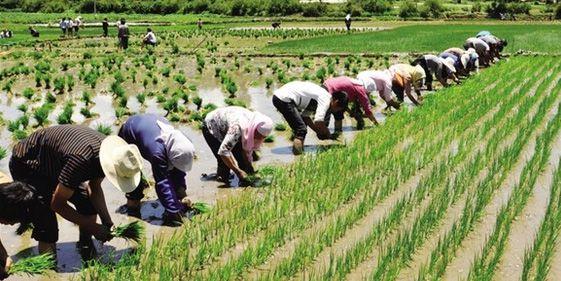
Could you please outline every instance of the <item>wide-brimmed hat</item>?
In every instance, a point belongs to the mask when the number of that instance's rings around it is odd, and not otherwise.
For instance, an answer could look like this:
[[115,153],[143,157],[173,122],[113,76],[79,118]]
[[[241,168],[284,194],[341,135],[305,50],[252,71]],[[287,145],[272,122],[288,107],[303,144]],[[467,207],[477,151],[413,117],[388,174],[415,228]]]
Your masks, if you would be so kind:
[[142,158],[138,148],[136,145],[126,143],[123,139],[117,136],[108,136],[103,141],[100,148],[100,162],[104,173],[107,178],[116,188],[124,193],[128,193],[134,191],[139,184],[141,178],[142,162]]
[[454,67],[454,62],[452,58],[445,58],[447,59],[443,59],[442,61],[445,66],[446,67],[452,72],[456,72],[455,65]]

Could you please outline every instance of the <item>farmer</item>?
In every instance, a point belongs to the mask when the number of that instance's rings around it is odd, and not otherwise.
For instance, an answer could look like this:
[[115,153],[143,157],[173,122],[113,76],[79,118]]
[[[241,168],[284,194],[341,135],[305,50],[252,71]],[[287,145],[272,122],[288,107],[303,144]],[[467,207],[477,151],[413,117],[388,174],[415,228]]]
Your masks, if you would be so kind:
[[68,35],[73,36],[74,36],[74,21],[70,18],[68,18],[67,23],[67,31]]
[[[293,148],[293,153],[296,155],[302,154],[304,140],[307,133],[307,129],[306,125],[313,129],[320,140],[330,139],[334,137],[330,133],[325,122],[325,117],[329,111],[335,114],[346,111],[348,101],[347,94],[343,92],[335,92],[331,94],[322,87],[311,82],[301,81],[294,81],[286,84],[274,92],[273,97],[273,104],[286,120],[291,128],[294,135]],[[310,115],[314,115],[313,120]]]
[[105,17],[102,23],[103,35],[103,37],[107,37],[108,36],[108,32],[109,24],[107,17],[106,19]]
[[142,48],[146,45],[148,45],[155,46],[157,42],[156,36],[155,35],[151,28],[147,28],[147,32],[145,36],[143,38],[142,44]]
[[420,89],[426,76],[424,69],[420,65],[414,66],[407,64],[396,64],[388,68],[392,76],[392,89],[395,94],[400,102],[403,102],[406,94],[412,102],[416,105],[420,105],[420,102],[411,94],[412,88],[416,91],[417,97],[421,98],[421,93]]
[[32,37],[39,37],[40,35],[38,31],[32,27],[30,25],[29,30],[29,31]]
[[202,30],[203,24],[203,22],[201,18],[199,18],[197,22],[198,29],[201,30]]
[[[345,76],[341,76],[328,79],[323,83],[324,88],[326,88],[331,95],[338,92],[345,92],[347,95],[348,101],[353,103],[351,115],[357,122],[357,128],[360,130],[364,128],[363,114],[358,105],[363,109],[367,117],[376,125],[378,125],[378,123],[374,116],[370,102],[369,94],[362,81]],[[329,110],[327,111],[325,118],[326,125],[329,125],[330,117],[333,114],[335,118],[335,133],[342,133],[342,123],[344,111],[334,113]]]
[[470,50],[468,49],[473,48],[478,55],[479,57],[480,63],[484,66],[488,67],[489,65],[490,53],[490,48],[488,44],[479,38],[471,37],[466,40],[464,44],[464,49],[466,50]]
[[75,20],[73,25],[74,33],[77,37],[81,24],[82,26],[82,20],[81,16],[78,16]]
[[67,31],[67,25],[66,18],[63,17],[59,23],[59,26],[62,32],[63,36],[65,36]]
[[444,87],[448,87],[449,85],[447,81],[449,77],[457,83],[460,83],[459,79],[455,76],[456,70],[453,64],[454,62],[451,57],[450,60],[441,58],[434,55],[424,55],[419,57],[411,63],[414,66],[420,65],[423,69],[426,75],[425,85],[426,85],[428,90],[432,92],[433,86],[432,88],[433,74],[436,78]]
[[253,152],[259,149],[265,138],[271,133],[273,126],[273,121],[268,117],[258,112],[254,112],[244,108],[235,106],[231,106],[217,109],[209,113],[206,117],[203,123],[203,135],[207,143],[217,160],[217,179],[229,185],[230,169],[236,174],[240,181],[240,186],[248,186],[252,184],[247,175],[256,173],[252,165],[253,159]]
[[[181,201],[186,195],[185,191],[186,187],[185,177],[187,172],[191,170],[195,151],[193,144],[182,132],[174,128],[165,118],[152,114],[142,114],[130,117],[123,125],[117,135],[127,142],[137,146],[143,158],[150,162],[156,185],[155,189],[158,197],[165,210],[163,216],[164,225],[171,226],[178,226],[182,224],[182,219],[187,207],[182,205]],[[128,215],[140,218],[140,201],[144,197],[143,190],[149,186],[145,180],[141,180],[139,186],[132,192],[127,194],[127,211]]]
[[465,76],[469,75],[468,64],[470,61],[470,54],[466,51],[459,48],[450,48],[439,54],[439,57],[445,59],[451,59],[456,69],[456,76]]
[[120,23],[118,27],[118,33],[119,43],[119,47],[124,50],[127,50],[128,48],[129,36],[129,29],[124,18],[121,18]]
[[[60,125],[38,130],[14,146],[9,168],[13,179],[33,186],[40,204],[33,206],[40,209],[37,216],[33,216],[30,221],[33,225],[32,237],[39,242],[39,252],[43,253],[49,251],[56,255],[55,243],[58,239],[57,214],[69,221],[78,225],[80,229],[80,236],[78,244],[82,251],[96,253],[91,235],[101,241],[109,241],[112,237],[110,230],[113,223],[108,211],[101,184],[105,176],[120,190],[126,193],[134,190],[140,181],[141,161],[140,154],[136,146],[113,140],[115,136],[107,137],[88,127],[76,125]],[[96,223],[97,214],[101,219],[101,224]],[[75,208],[70,207],[69,202],[73,204]]]
[[490,46],[490,58],[493,59],[495,58],[500,59],[500,54],[503,50],[506,45],[507,47],[507,41],[492,35],[488,35],[486,36],[478,37]]
[[363,83],[368,93],[378,91],[379,96],[386,102],[388,108],[391,107],[398,109],[400,108],[400,103],[392,97],[392,73],[388,70],[381,71],[365,71],[358,73],[357,78],[359,80]]
[[348,32],[349,31],[351,30],[351,14],[347,14],[345,18],[345,24]]

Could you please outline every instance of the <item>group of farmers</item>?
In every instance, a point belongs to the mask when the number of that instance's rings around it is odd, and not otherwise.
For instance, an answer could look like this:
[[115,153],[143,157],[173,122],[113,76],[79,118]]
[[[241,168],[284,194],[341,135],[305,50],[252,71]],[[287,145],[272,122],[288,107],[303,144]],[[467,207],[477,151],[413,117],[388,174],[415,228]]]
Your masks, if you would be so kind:
[[[80,231],[78,247],[82,252],[95,253],[92,236],[101,241],[110,241],[113,223],[107,207],[101,184],[105,178],[125,195],[127,215],[141,218],[140,204],[148,183],[142,172],[144,159],[150,163],[157,195],[164,208],[163,225],[180,226],[190,207],[190,201],[186,199],[186,173],[190,171],[194,161],[195,149],[193,142],[163,117],[152,114],[141,114],[130,117],[121,127],[117,135],[106,136],[89,127],[77,125],[59,125],[38,130],[14,146],[9,166],[13,182],[0,184],[0,224],[33,224],[32,236],[38,243],[39,252],[56,252],[55,244],[58,239],[57,214],[65,219],[78,225]],[[320,139],[336,139],[342,130],[344,111],[356,119],[359,130],[364,127],[363,115],[378,125],[373,112],[370,94],[376,91],[389,108],[399,109],[406,95],[415,104],[420,104],[422,84],[431,90],[433,75],[444,86],[448,86],[448,79],[459,83],[459,77],[478,71],[479,63],[487,65],[499,56],[507,42],[482,31],[479,35],[466,41],[465,49],[451,48],[437,56],[425,55],[418,58],[411,64],[396,64],[384,70],[371,70],[358,73],[356,79],[344,76],[327,79],[321,86],[307,81],[295,81],[287,83],[274,92],[272,102],[293,130],[293,154],[302,154],[308,125]],[[217,161],[216,179],[227,184],[234,175],[238,176],[241,187],[252,185],[248,175],[254,174],[253,162],[255,153],[273,129],[273,119],[261,113],[236,106],[230,106],[212,110],[203,121],[202,133]],[[5,278],[12,261],[0,242],[0,279]],[[334,134],[327,128],[332,115],[334,120]]]

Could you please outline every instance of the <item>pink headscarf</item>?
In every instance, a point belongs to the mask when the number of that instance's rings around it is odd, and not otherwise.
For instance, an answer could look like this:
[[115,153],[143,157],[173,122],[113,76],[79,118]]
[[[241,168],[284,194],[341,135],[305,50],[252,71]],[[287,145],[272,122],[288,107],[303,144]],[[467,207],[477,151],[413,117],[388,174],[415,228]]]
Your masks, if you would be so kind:
[[253,162],[253,151],[258,150],[262,144],[264,140],[255,141],[255,133],[257,132],[263,136],[268,136],[271,132],[273,128],[273,121],[267,116],[261,113],[257,112],[253,112],[252,116],[249,117],[248,123],[244,126],[242,134],[242,145],[243,149],[247,154],[248,159]]

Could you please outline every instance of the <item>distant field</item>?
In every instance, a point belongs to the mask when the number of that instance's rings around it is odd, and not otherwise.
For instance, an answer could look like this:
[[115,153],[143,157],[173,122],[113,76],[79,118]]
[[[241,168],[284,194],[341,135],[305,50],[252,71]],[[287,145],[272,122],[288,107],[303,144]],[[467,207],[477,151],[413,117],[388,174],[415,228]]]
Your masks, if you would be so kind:
[[551,53],[555,54],[560,53],[561,39],[561,25],[539,24],[488,25],[478,24],[473,25],[445,23],[441,24],[406,26],[384,31],[344,35],[337,35],[305,39],[286,41],[271,45],[265,48],[265,52],[278,53],[300,53],[333,52],[389,53],[400,52],[423,52],[440,51],[453,46],[457,46],[467,38],[482,30],[488,30],[500,37],[508,39],[509,45],[506,52],[514,52],[521,50]]

